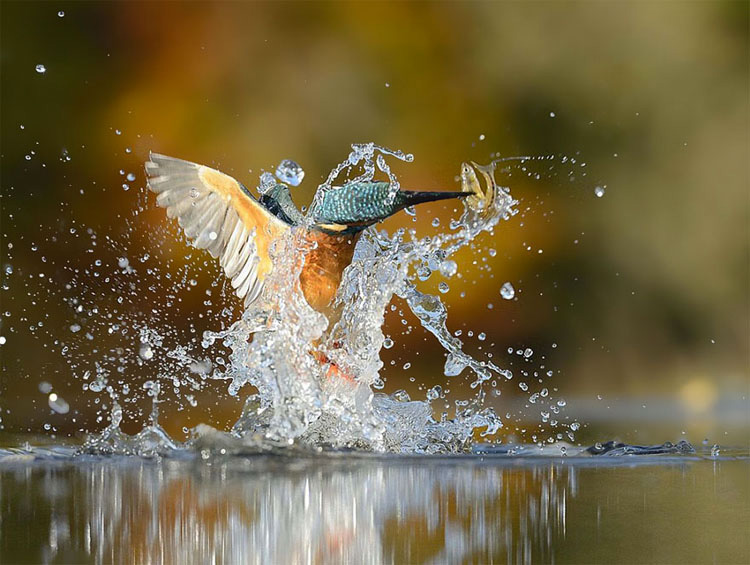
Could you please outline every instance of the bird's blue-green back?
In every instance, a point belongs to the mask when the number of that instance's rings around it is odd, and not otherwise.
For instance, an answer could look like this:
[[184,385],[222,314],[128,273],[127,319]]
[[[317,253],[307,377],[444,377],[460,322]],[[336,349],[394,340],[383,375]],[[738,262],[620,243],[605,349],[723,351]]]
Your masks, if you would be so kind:
[[399,193],[395,194],[395,198],[389,199],[390,186],[388,182],[361,182],[348,184],[342,187],[334,187],[325,193],[315,213],[315,223],[323,223],[347,225],[354,225],[364,223],[370,223],[387,217],[403,207],[403,203]]

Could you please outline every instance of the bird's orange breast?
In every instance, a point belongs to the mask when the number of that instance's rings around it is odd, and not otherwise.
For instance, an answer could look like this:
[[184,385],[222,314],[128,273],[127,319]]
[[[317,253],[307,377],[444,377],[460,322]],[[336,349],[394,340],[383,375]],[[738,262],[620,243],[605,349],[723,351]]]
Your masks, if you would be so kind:
[[312,308],[326,314],[330,314],[330,305],[339,287],[344,269],[351,263],[354,251],[359,234],[349,235],[329,235],[320,231],[312,230],[307,237],[317,242],[317,246],[308,253],[300,278],[301,288],[305,297]]

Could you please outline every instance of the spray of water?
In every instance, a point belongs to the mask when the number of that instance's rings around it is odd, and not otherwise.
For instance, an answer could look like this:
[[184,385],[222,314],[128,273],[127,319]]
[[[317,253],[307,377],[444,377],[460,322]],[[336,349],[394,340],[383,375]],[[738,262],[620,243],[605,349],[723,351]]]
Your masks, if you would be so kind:
[[[100,422],[109,421],[101,433],[90,436],[85,448],[98,452],[149,454],[186,447],[263,450],[294,446],[304,449],[348,448],[407,453],[439,453],[468,451],[477,438],[490,442],[504,424],[487,399],[514,376],[510,370],[465,352],[462,340],[447,329],[448,310],[440,297],[420,290],[420,283],[436,271],[449,279],[459,271],[453,255],[492,233],[497,224],[516,215],[516,203],[507,187],[498,186],[496,176],[515,170],[531,176],[526,163],[548,159],[525,157],[497,159],[486,165],[463,163],[459,178],[463,190],[474,194],[464,200],[464,211],[442,234],[422,238],[411,228],[389,233],[374,227],[366,229],[344,274],[332,309],[336,314],[327,316],[309,307],[300,289],[299,275],[315,243],[306,236],[323,195],[334,187],[386,176],[392,198],[401,186],[386,159],[411,162],[414,156],[369,143],[353,145],[349,156],[334,168],[319,188],[304,221],[274,242],[269,252],[274,266],[264,283],[262,295],[227,327],[210,329],[184,343],[169,322],[169,308],[196,285],[189,269],[153,252],[134,255],[127,229],[121,241],[107,237],[105,243],[118,253],[116,270],[105,278],[110,291],[87,288],[87,276],[105,271],[101,258],[89,269],[75,269],[66,300],[82,319],[63,348],[71,369],[87,391],[96,395]],[[383,334],[385,315],[395,296],[401,298],[422,326],[445,348],[445,376],[469,378],[471,396],[455,400],[455,415],[436,417],[433,403],[446,401],[440,386],[430,388],[425,400],[411,400],[404,390],[388,395],[378,391],[383,388],[381,352],[392,341]],[[209,388],[226,390],[235,397],[250,390],[241,415],[228,434],[203,425],[186,431],[190,437],[185,444],[170,438],[159,423],[159,405],[166,397],[195,407],[197,392]],[[166,309],[155,308],[143,315],[119,307],[152,279],[170,287]],[[148,424],[134,437],[119,429],[125,418],[138,413],[135,400],[145,394],[151,405]],[[211,318],[231,319],[232,309],[219,309],[215,296],[224,292],[214,283],[204,303]],[[305,174],[296,162],[285,160],[275,175],[295,187]],[[153,367],[153,376],[139,387],[126,379],[129,365]],[[106,352],[98,359],[73,352],[75,342],[96,344],[94,352]],[[106,335],[94,334],[92,319],[105,318]],[[110,309],[94,304],[97,292],[101,305],[113,295],[118,300]],[[558,427],[572,440],[575,422]],[[274,182],[270,173],[265,173],[258,190]],[[144,195],[139,197],[139,212],[150,206]],[[135,347],[123,348],[122,340],[137,342]],[[96,233],[87,230],[95,247]],[[56,393],[54,406],[62,405]],[[165,241],[176,233],[165,232]]]

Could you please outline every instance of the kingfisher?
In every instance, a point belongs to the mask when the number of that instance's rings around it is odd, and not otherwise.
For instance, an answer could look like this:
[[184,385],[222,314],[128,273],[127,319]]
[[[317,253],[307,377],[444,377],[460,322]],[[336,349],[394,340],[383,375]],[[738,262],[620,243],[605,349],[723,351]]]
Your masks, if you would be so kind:
[[257,198],[242,184],[232,177],[210,167],[152,152],[145,166],[149,189],[157,194],[157,204],[166,209],[167,216],[177,221],[194,247],[206,250],[219,261],[237,296],[244,300],[246,308],[261,296],[264,282],[273,267],[269,250],[274,240],[283,237],[292,227],[305,226],[307,238],[316,243],[307,255],[300,276],[300,287],[310,307],[322,313],[328,313],[341,281],[344,269],[351,263],[358,238],[364,229],[393,215],[404,208],[422,203],[471,196],[473,192],[391,190],[389,183],[381,181],[352,182],[328,189],[312,212],[312,221],[308,221],[294,203],[287,185],[280,182]]

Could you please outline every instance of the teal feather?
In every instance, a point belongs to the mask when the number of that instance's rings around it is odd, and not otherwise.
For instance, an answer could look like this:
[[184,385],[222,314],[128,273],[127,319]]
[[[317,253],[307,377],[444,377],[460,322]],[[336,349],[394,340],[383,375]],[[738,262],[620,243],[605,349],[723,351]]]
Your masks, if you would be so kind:
[[327,191],[315,213],[314,221],[319,224],[335,224],[351,226],[364,226],[373,224],[390,216],[406,207],[425,202],[466,196],[470,193],[458,192],[445,192],[399,191],[390,199],[390,186],[388,182],[361,182],[348,184],[342,187],[335,187]]

